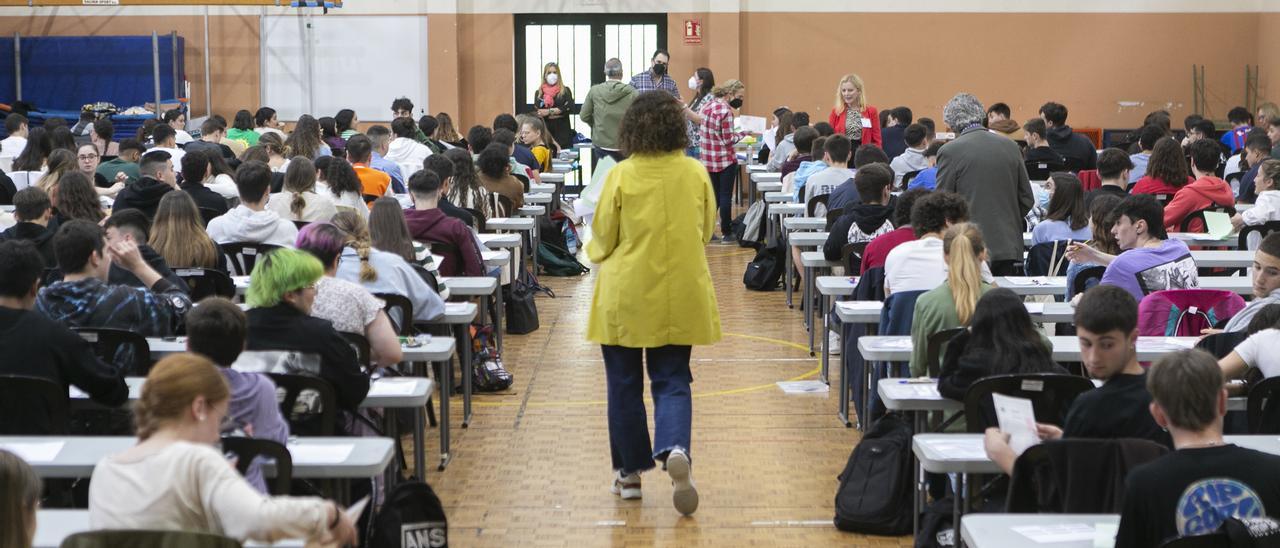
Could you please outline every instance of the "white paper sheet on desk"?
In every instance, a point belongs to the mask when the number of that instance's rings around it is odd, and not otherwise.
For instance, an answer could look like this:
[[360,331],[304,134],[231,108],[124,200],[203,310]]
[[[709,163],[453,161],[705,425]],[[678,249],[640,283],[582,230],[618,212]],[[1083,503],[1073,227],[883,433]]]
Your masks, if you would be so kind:
[[1001,394],[992,394],[993,403],[997,416],[999,427],[1002,432],[1010,435],[1010,446],[1016,455],[1020,455],[1028,448],[1040,442],[1036,430],[1034,411],[1030,399],[1012,397]]
[[837,306],[847,310],[859,311],[860,310],[879,310],[883,308],[883,303],[879,301],[842,301],[837,303]]
[[742,130],[748,131],[753,133],[762,134],[766,128],[766,118],[755,116],[744,115],[737,118],[738,123]]
[[1043,314],[1045,307],[1045,303],[1034,303],[1028,302],[1023,304],[1029,314]]
[[417,384],[418,380],[413,378],[383,378],[371,384],[368,396],[407,396],[413,394],[415,388]]
[[1095,533],[1093,541],[1094,548],[1114,548],[1116,537],[1118,530],[1118,522],[1116,523],[1097,523],[1095,526]]
[[1062,523],[1064,524],[1015,526],[1010,529],[1038,543],[1058,543],[1067,542],[1090,541],[1094,540],[1095,530],[1093,524],[1083,523]]
[[912,349],[912,340],[908,337],[904,337],[902,338],[898,338],[887,340],[874,342],[872,347],[884,349]]
[[58,440],[48,442],[32,442],[0,443],[0,448],[13,453],[24,460],[31,463],[42,463],[53,462],[66,443]]
[[965,441],[935,439],[927,442],[927,445],[936,452],[946,458],[950,459],[967,460],[986,459],[987,456],[983,447],[983,443],[981,439],[973,439]]
[[1007,277],[1005,278],[1010,284],[1018,286],[1043,285],[1048,283],[1050,279],[1046,277]]
[[1145,351],[1175,351],[1193,348],[1196,344],[1194,339],[1181,340],[1173,337],[1163,337],[1165,338],[1143,339],[1139,339],[1137,345],[1138,349]]
[[350,456],[354,448],[354,444],[290,444],[288,448],[295,464],[339,464],[345,462]]

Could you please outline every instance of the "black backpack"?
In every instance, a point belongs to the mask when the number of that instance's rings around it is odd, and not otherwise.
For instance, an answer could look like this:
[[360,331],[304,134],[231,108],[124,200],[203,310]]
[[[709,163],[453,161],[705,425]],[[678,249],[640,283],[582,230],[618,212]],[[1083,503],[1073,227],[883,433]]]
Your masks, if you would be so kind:
[[758,250],[752,261],[748,264],[743,277],[743,283],[747,289],[759,291],[772,291],[776,289],[782,277],[785,264],[785,250],[779,241],[775,239],[767,246]]
[[570,277],[582,275],[591,270],[577,260],[575,256],[566,249],[543,240],[538,245],[538,263],[542,270],[542,274],[550,276],[566,276]]
[[839,479],[839,484],[835,499],[834,525],[841,531],[880,535],[904,535],[912,531],[913,493],[911,458],[912,429],[909,424],[898,416],[889,414],[876,421],[854,449]]
[[412,479],[399,484],[387,495],[385,503],[374,520],[373,533],[368,544],[380,548],[442,548],[448,546],[448,531],[447,520],[440,500],[428,484]]

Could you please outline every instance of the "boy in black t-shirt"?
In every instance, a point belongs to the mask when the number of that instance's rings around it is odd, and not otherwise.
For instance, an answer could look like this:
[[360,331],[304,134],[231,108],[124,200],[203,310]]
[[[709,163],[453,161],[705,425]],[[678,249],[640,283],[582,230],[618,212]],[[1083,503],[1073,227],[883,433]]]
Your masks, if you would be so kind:
[[1200,350],[1186,350],[1164,356],[1148,373],[1147,385],[1154,399],[1150,411],[1158,423],[1172,434],[1176,451],[1132,470],[1127,479],[1125,498],[1115,545],[1138,548],[1153,547],[1172,537],[1197,535],[1215,532],[1227,517],[1274,517],[1280,513],[1280,457],[1225,443],[1222,431],[1227,402],[1222,373],[1212,356]]
[[[1069,409],[1062,428],[1049,424],[1036,424],[1041,439],[1080,438],[1135,438],[1151,440],[1172,448],[1172,440],[1153,419],[1148,410],[1152,398],[1145,386],[1146,376],[1136,355],[1138,304],[1126,290],[1115,286],[1097,286],[1085,292],[1076,308],[1074,316],[1084,366],[1090,376],[1104,382],[1102,386],[1079,395]],[[989,428],[986,433],[985,445],[987,453],[1006,473],[1011,473],[1016,456],[1008,444],[1008,436],[996,428]]]

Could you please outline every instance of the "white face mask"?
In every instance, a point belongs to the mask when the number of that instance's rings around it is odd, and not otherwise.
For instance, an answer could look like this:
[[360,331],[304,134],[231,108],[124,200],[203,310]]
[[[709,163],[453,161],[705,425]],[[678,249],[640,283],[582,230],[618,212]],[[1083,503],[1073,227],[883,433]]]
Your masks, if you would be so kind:
[[696,91],[699,89],[697,77],[692,75],[688,81],[688,86],[690,90]]
[[546,75],[546,80],[549,85],[556,85],[558,81],[558,74],[554,73],[550,73]]

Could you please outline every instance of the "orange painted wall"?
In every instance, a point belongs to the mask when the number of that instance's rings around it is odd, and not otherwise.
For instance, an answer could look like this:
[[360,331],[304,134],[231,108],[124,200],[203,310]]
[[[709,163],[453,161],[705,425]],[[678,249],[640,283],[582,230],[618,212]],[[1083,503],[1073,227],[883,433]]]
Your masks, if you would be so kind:
[[1260,71],[1259,86],[1260,102],[1270,101],[1280,105],[1280,13],[1259,14],[1258,19],[1257,61]]
[[514,103],[514,20],[512,14],[472,14],[459,16],[458,33],[459,55],[458,68],[460,103],[459,115],[455,121],[459,131],[465,135],[466,130],[474,125],[490,125],[495,115],[512,111]]

